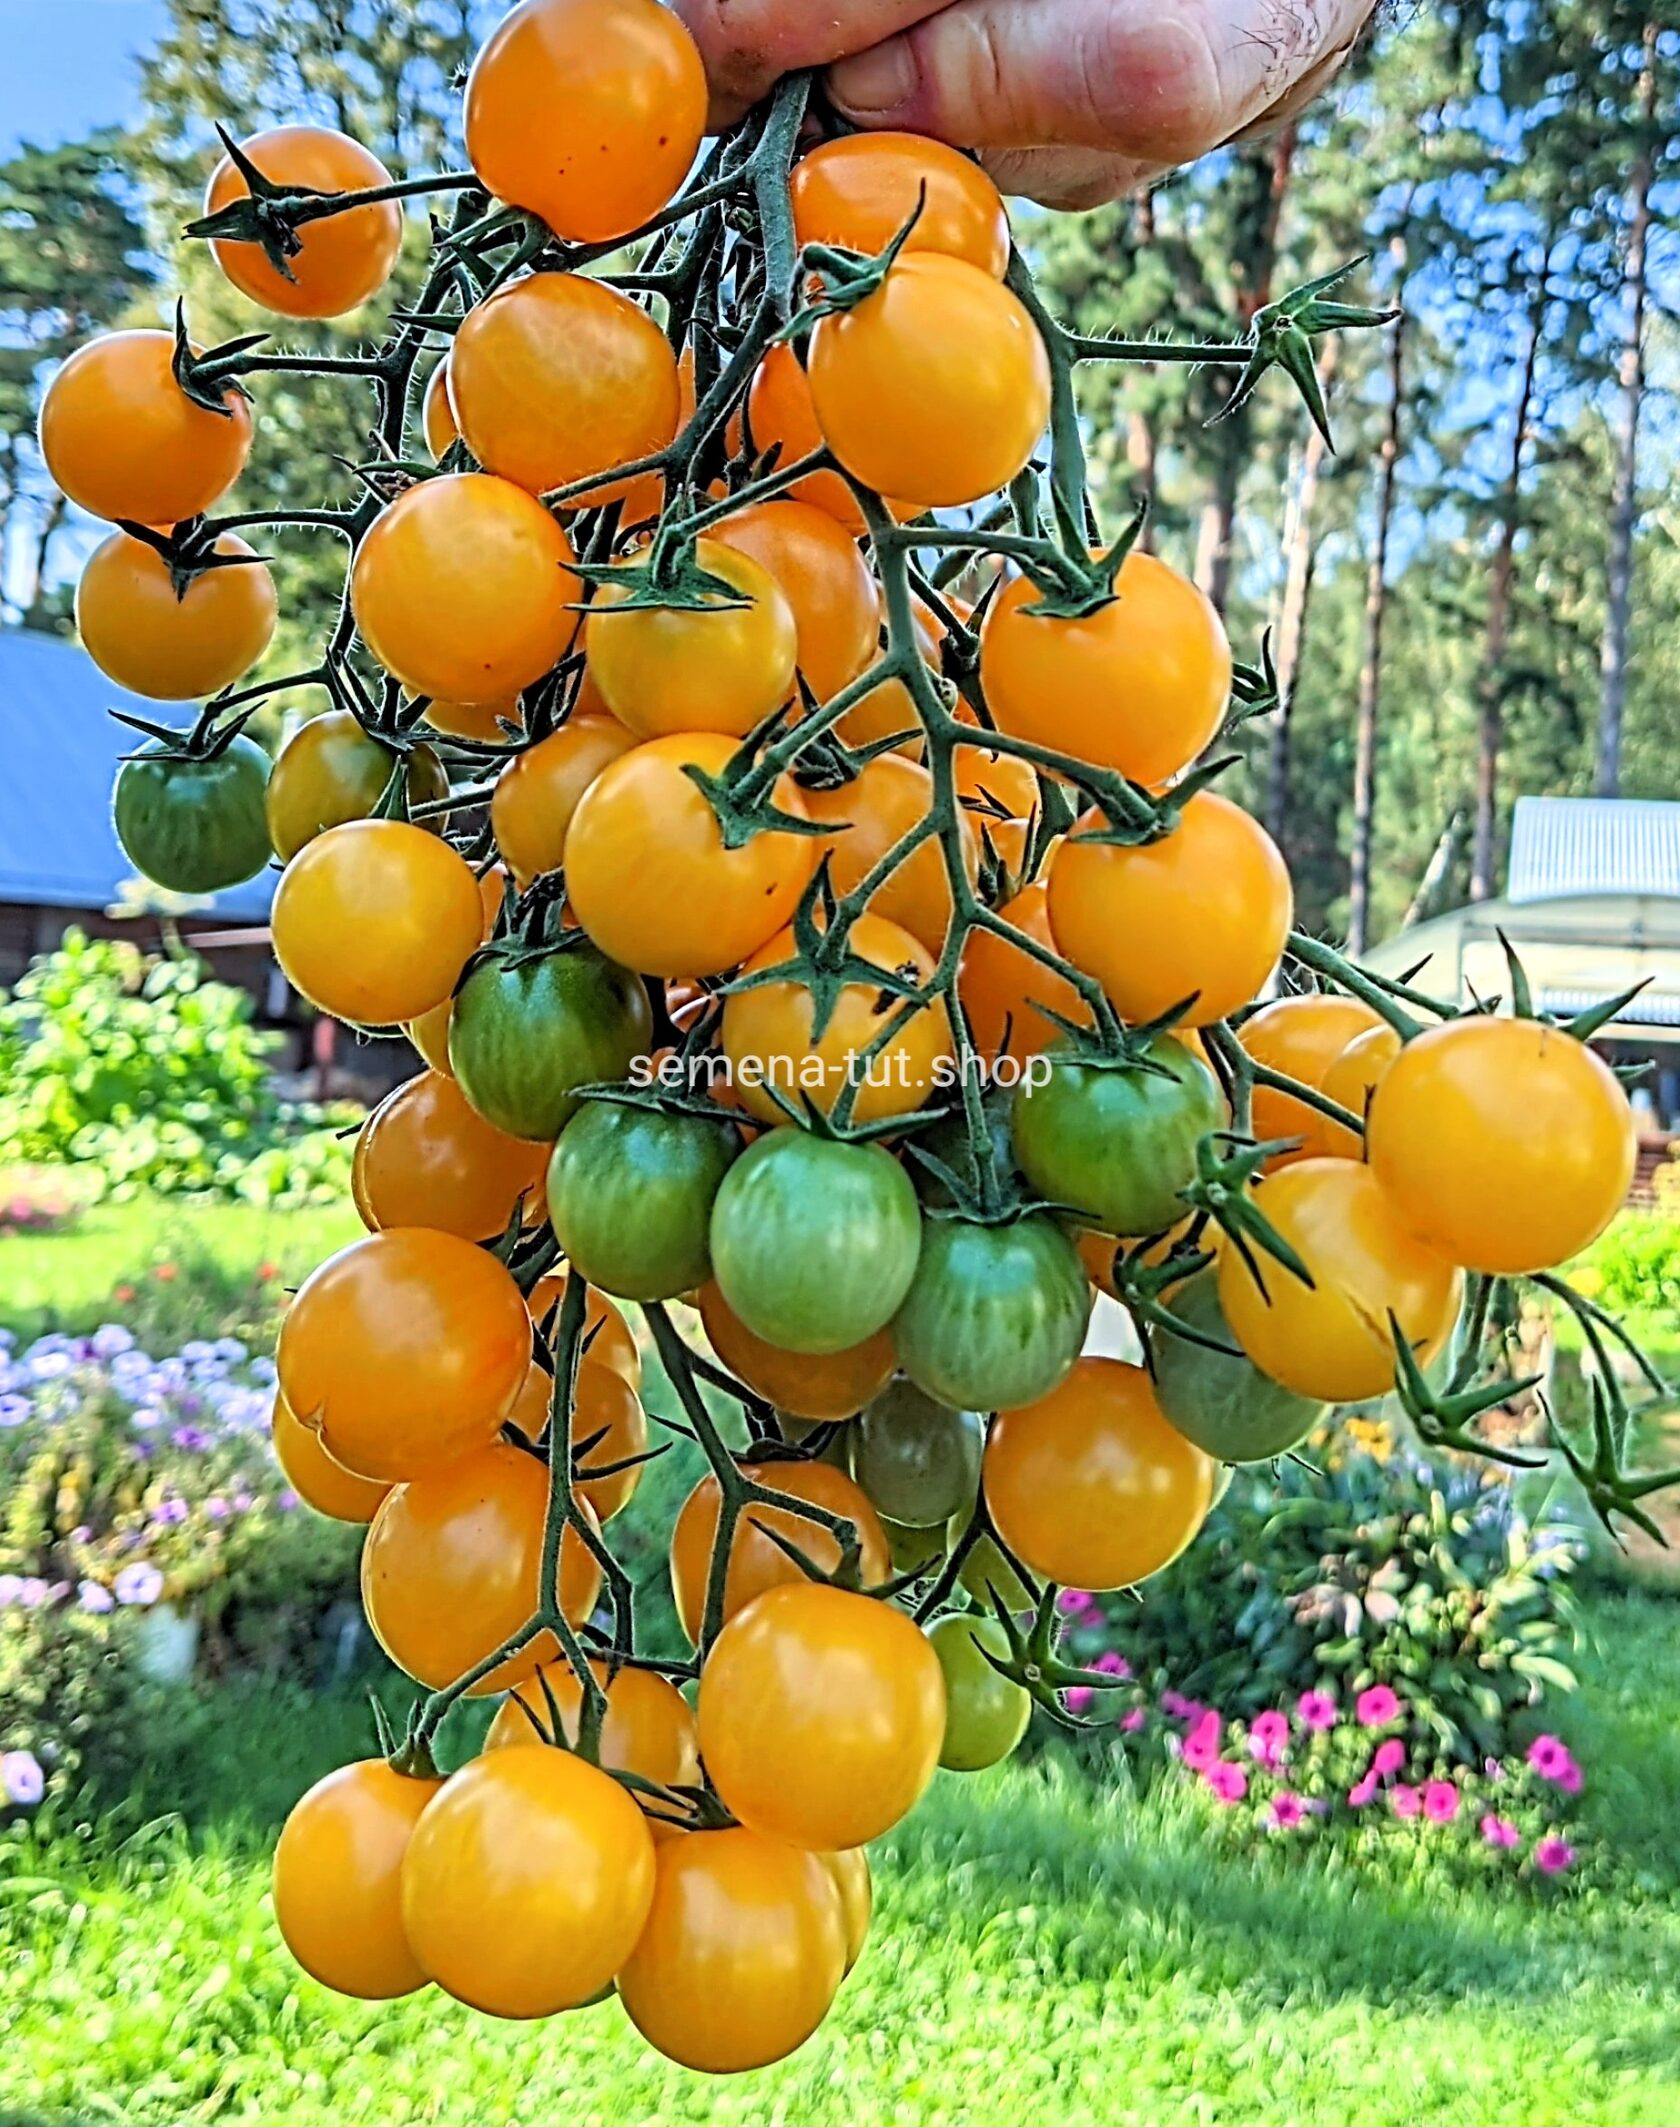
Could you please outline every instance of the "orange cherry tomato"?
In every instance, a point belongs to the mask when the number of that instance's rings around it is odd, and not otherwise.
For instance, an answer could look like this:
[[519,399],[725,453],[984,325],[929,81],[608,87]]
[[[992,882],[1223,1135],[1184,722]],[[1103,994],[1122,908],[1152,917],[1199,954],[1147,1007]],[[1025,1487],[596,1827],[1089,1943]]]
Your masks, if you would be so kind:
[[[1321,1091],[1357,1117],[1366,1118],[1376,1089],[1401,1051],[1400,1035],[1383,1021],[1356,1036],[1333,1061],[1323,1079]],[[1324,1156],[1359,1160],[1365,1157],[1364,1133],[1358,1134],[1326,1118],[1316,1123],[1316,1140]]]
[[846,1969],[848,1973],[854,1968],[866,1943],[873,1905],[873,1885],[866,1851],[860,1847],[830,1853],[820,1857],[827,1866],[840,1894],[847,1937]]
[[[1377,1013],[1355,999],[1325,994],[1283,998],[1264,1007],[1243,1025],[1238,1039],[1254,1061],[1316,1090],[1322,1090],[1326,1072],[1352,1040],[1382,1023]],[[1279,1156],[1272,1164],[1280,1167],[1297,1159],[1326,1156],[1339,1127],[1297,1098],[1264,1086],[1254,1087],[1251,1118],[1254,1136],[1261,1141],[1301,1138],[1300,1149]]]
[[569,825],[583,794],[608,765],[635,746],[634,736],[611,716],[582,716],[575,713],[559,730],[515,758],[501,774],[491,804],[491,821],[497,847],[522,889],[537,878],[561,868]]
[[711,529],[710,540],[755,560],[777,583],[797,624],[797,666],[819,703],[826,702],[861,674],[876,653],[879,629],[879,595],[862,552],[840,524],[824,510],[802,501],[778,500],[746,507]]
[[497,26],[475,61],[466,87],[465,130],[470,163],[493,196],[535,214],[567,243],[606,243],[628,235],[657,214],[677,191],[697,154],[706,123],[708,98],[705,72],[693,41],[676,16],[652,0],[525,0]]
[[1227,1016],[1256,997],[1283,952],[1293,914],[1292,888],[1282,857],[1264,829],[1241,809],[1209,790],[1186,803],[1175,827],[1157,842],[1127,848],[1086,838],[1102,831],[1101,815],[1089,814],[1055,852],[1047,875],[1049,920],[1062,955],[1097,978],[1123,1018],[1141,1025],[1192,999],[1181,1024],[1198,1029]]
[[[767,352],[754,376],[747,400],[746,422],[755,456],[768,459],[773,454],[776,467],[788,467],[827,446],[818,422],[806,372],[791,346],[779,343]],[[867,521],[844,477],[835,471],[820,471],[801,478],[786,490],[787,497],[823,510],[856,537],[867,531]],[[729,442],[737,453],[745,447],[746,435],[738,413],[730,425]],[[889,511],[902,521],[918,514],[919,506],[888,501]]]
[[1153,787],[1179,774],[1203,751],[1220,726],[1230,691],[1233,658],[1218,612],[1197,586],[1154,556],[1134,548],[1113,578],[1114,600],[1086,617],[1046,616],[1038,587],[1019,577],[1007,585],[988,612],[981,638],[981,681],[998,729]]
[[702,1671],[698,1703],[699,1742],[707,1771],[727,1807],[750,1830],[819,1852],[864,1845],[905,1817],[931,1781],[945,1733],[946,1696],[940,1663],[922,1632],[904,1613],[865,1595],[803,1581],[771,1588],[729,1621],[712,1648]]
[[320,1010],[360,1026],[393,1026],[417,1019],[450,997],[467,960],[482,942],[483,909],[477,880],[461,856],[443,840],[419,827],[395,821],[359,820],[330,828],[307,844],[288,864],[276,892],[271,919],[275,955],[292,986]]
[[245,541],[229,533],[215,541],[216,555],[247,558],[194,577],[183,594],[177,596],[166,561],[143,542],[118,531],[89,558],[76,590],[76,623],[84,648],[106,675],[133,692],[156,700],[185,700],[211,696],[231,686],[261,659],[272,638],[279,608],[273,578]]
[[[428,1068],[448,1076],[454,1076],[448,1060],[448,1036],[453,1013],[453,995],[405,1025],[405,1031]],[[493,934],[500,913],[508,875],[498,865],[479,876],[478,883],[484,914],[483,940],[487,941]]]
[[441,462],[461,436],[451,401],[449,383],[449,359],[446,354],[433,369],[423,398],[422,425],[425,443],[433,458]]
[[280,1390],[291,1408],[339,1463],[365,1478],[395,1481],[427,1472],[495,1439],[523,1384],[531,1356],[531,1323],[516,1284],[493,1256],[451,1235],[416,1228],[370,1235],[329,1258],[302,1285],[282,1324],[277,1357]]
[[1060,1386],[1039,1402],[995,1417],[988,1436],[982,1479],[986,1503],[1006,1549],[1032,1571],[1066,1585],[1102,1590],[1129,1586],[1160,1570],[1185,1549],[1199,1529],[1210,1507],[1215,1463],[1174,1429],[1162,1413],[1146,1370],[1110,1358],[1085,1357]]
[[282,1394],[277,1393],[272,1414],[271,1430],[274,1455],[290,1486],[305,1504],[324,1516],[347,1523],[364,1524],[370,1521],[390,1489],[388,1482],[358,1477],[333,1461],[322,1445],[318,1434],[301,1425]]
[[[822,1035],[814,1040],[815,1002],[810,988],[795,978],[737,992],[725,1000],[721,1025],[722,1046],[731,1063],[731,1082],[744,1108],[761,1122],[780,1125],[791,1121],[775,1094],[799,1107],[806,1098],[829,1114],[852,1077],[860,1083],[853,1119],[868,1124],[925,1107],[938,1079],[939,1067],[953,1055],[949,1015],[941,997],[915,1011],[872,1057],[868,1052],[907,1002],[868,980],[847,980]],[[851,927],[849,952],[875,968],[900,974],[924,990],[934,974],[933,956],[903,927],[866,913]],[[743,973],[752,976],[786,962],[798,949],[791,929],[770,940],[746,965]]]
[[1355,1403],[1385,1394],[1393,1387],[1396,1357],[1391,1315],[1423,1365],[1443,1346],[1457,1318],[1463,1279],[1449,1262],[1415,1237],[1368,1167],[1352,1161],[1317,1159],[1294,1163],[1263,1181],[1256,1202],[1275,1230],[1291,1245],[1314,1280],[1311,1286],[1268,1256],[1257,1252],[1261,1283],[1232,1246],[1220,1249],[1217,1298],[1231,1332],[1255,1366],[1285,1387],[1322,1403]]
[[[958,988],[977,1053],[991,1060],[1007,1049],[1009,1055],[1020,1060],[1041,1052],[1062,1030],[1038,1008],[1043,1007],[1076,1024],[1089,1024],[1090,1014],[1073,983],[1014,944],[986,929],[972,929],[964,945]],[[1006,923],[1053,951],[1057,950],[1050,926],[1047,889],[1041,880],[1025,887],[996,912]]]
[[424,1226],[473,1242],[499,1238],[522,1203],[526,1220],[537,1214],[549,1148],[504,1136],[471,1108],[452,1077],[429,1070],[397,1087],[368,1118],[357,1144],[361,1207],[371,1230]]
[[524,726],[523,708],[516,698],[512,701],[478,704],[431,700],[422,719],[427,726],[445,735],[486,744],[508,745],[511,726],[513,736],[522,733]]
[[[664,1787],[691,1786],[700,1780],[697,1729],[693,1713],[675,1686],[654,1671],[625,1666],[609,1682],[606,1664],[592,1659],[590,1669],[607,1699],[599,1737],[599,1761],[604,1769],[625,1772]],[[569,1664],[563,1661],[541,1670],[539,1677],[518,1688],[499,1709],[486,1738],[485,1751],[554,1740],[550,1700],[558,1710],[562,1737],[575,1750],[580,1730],[582,1689]],[[655,1840],[675,1834],[676,1806],[638,1795]]]
[[1572,1035],[1531,1020],[1475,1016],[1438,1026],[1408,1042],[1382,1079],[1371,1103],[1367,1139],[1370,1168],[1401,1219],[1452,1262],[1478,1272],[1506,1275],[1556,1267],[1596,1240],[1623,1204],[1636,1167],[1637,1131],[1628,1097],[1606,1063]]
[[[977,833],[983,824],[995,834],[999,823],[1012,820],[1023,822],[1040,810],[1042,799],[1037,774],[1031,763],[1018,757],[973,745],[964,745],[955,753],[954,780],[959,799],[972,814]],[[957,712],[961,721],[969,721],[962,706]]]
[[[877,685],[840,718],[835,732],[847,746],[862,749],[899,735],[895,751],[919,762],[926,750],[920,718],[911,689],[896,676]],[[941,677],[944,630],[931,610],[917,599],[913,611],[916,638],[923,662],[935,678]]]
[[[592,1286],[587,1293],[583,1347],[584,1360],[595,1360],[617,1372],[639,1393],[643,1372],[640,1348],[619,1306]],[[558,1309],[563,1302],[569,1273],[562,1271],[545,1276],[532,1290],[528,1302],[533,1320],[540,1326],[558,1322]]]
[[971,503],[1004,487],[1027,465],[1047,425],[1050,407],[1050,367],[1043,343],[1026,309],[1011,292],[967,261],[931,252],[901,257],[877,291],[850,310],[822,318],[811,341],[808,375],[812,399],[823,435],[842,466],[869,489],[936,507]]
[[[868,762],[853,781],[833,789],[804,791],[805,806],[812,819],[843,830],[825,837],[819,846],[829,861],[829,876],[837,897],[849,895],[888,853],[930,814],[934,801],[933,777],[921,764],[892,751]],[[871,914],[902,927],[937,958],[944,948],[952,914],[952,896],[941,841],[930,836],[876,890],[867,904]],[[966,814],[958,821],[964,868],[971,885],[978,878],[979,858],[976,837]]]
[[[726,849],[715,813],[686,771],[691,766],[714,778],[722,775],[737,751],[729,737],[710,733],[692,733],[648,741],[608,766],[582,796],[566,839],[565,866],[571,901],[580,923],[608,958],[640,972],[671,977],[707,977],[737,966],[791,919],[818,860],[813,839],[776,831],[758,833],[739,849]],[[777,784],[773,802],[781,812],[804,818],[802,797],[789,778]]]
[[961,258],[1000,281],[1007,270],[1010,251],[1009,222],[997,186],[974,161],[937,141],[910,133],[868,132],[825,141],[793,167],[790,187],[798,242],[852,250],[870,258],[884,250],[914,216],[904,252],[933,252]]
[[[539,272],[507,285],[468,312],[455,336],[449,359],[449,399],[461,435],[486,470],[538,495],[588,479],[664,449],[677,433],[680,402],[677,357],[661,328],[645,310],[604,283],[568,273]],[[607,479],[575,503],[593,505],[624,498],[631,482]]]
[[[621,1470],[613,1466],[646,1454],[649,1436],[646,1416],[635,1387],[610,1362],[585,1355],[578,1367],[570,1431],[577,1491],[603,1525],[627,1505],[641,1480],[643,1464]],[[533,1360],[526,1383],[508,1421],[534,1443],[541,1439],[550,1422],[555,1386],[554,1376]],[[590,1470],[611,1472],[591,1479]]]
[[364,538],[352,564],[351,596],[358,627],[374,658],[415,694],[447,702],[503,702],[551,671],[576,633],[581,586],[571,571],[574,553],[561,526],[537,500],[513,483],[485,474],[449,474],[418,482],[389,505]]
[[[841,1545],[829,1530],[789,1509],[755,1503],[744,1509],[735,1526],[725,1584],[724,1618],[731,1619],[768,1589],[806,1579],[800,1566],[773,1540],[771,1531],[795,1546],[820,1570],[832,1573],[841,1563]],[[891,1572],[886,1539],[873,1506],[850,1478],[830,1463],[807,1461],[742,1466],[751,1481],[856,1523],[860,1580],[866,1586],[880,1585]],[[703,1622],[712,1554],[718,1533],[720,1493],[716,1478],[709,1475],[689,1494],[673,1528],[670,1563],[675,1607],[689,1639],[698,1645]]]
[[276,1846],[273,1871],[274,1918],[293,1957],[312,1977],[338,1993],[365,2000],[390,2000],[426,1986],[429,1977],[413,1951],[403,1925],[401,1891],[403,1863],[418,1821],[445,1783],[398,1773],[380,1758],[340,1767],[311,1788],[290,1812]]
[[481,1755],[453,1777],[418,1825],[402,1868],[402,1918],[418,1961],[446,1992],[487,2014],[516,2020],[542,2017],[589,2002],[607,1988],[634,1948],[646,1921],[654,1889],[654,1851],[645,1820],[628,1792],[613,1778],[574,1754],[533,1745]]
[[[304,224],[297,232],[299,248],[282,273],[257,242],[212,240],[217,265],[237,289],[270,312],[297,319],[325,320],[356,310],[380,292],[393,273],[401,248],[404,221],[399,201],[369,203]],[[283,188],[322,193],[359,192],[390,186],[393,178],[376,156],[342,132],[312,125],[287,125],[258,133],[242,143],[242,154],[266,178]],[[249,196],[249,185],[230,157],[223,157],[209,180],[203,208],[209,215]]]
[[167,527],[212,510],[242,473],[252,445],[253,425],[249,403],[231,383],[220,395],[223,412],[209,410],[188,397],[172,373],[176,342],[171,332],[136,330],[103,335],[85,344],[67,359],[46,390],[40,413],[39,443],[50,477],[72,502],[96,517]]
[[814,1423],[839,1421],[854,1416],[884,1388],[897,1367],[890,1331],[883,1330],[863,1344],[835,1354],[819,1357],[785,1352],[757,1337],[732,1313],[715,1284],[708,1284],[698,1295],[698,1307],[708,1340],[721,1363],[744,1385],[787,1415]]
[[841,1897],[826,1858],[738,1828],[670,1839],[658,1848],[653,1906],[636,1947],[618,1975],[618,1991],[629,2018],[653,2048],[686,2068],[716,2074],[743,2072],[782,2059],[803,2044],[824,2020],[844,1974],[847,1936]]
[[[433,1474],[394,1487],[369,1529],[362,1556],[361,1589],[369,1626],[389,1658],[419,1683],[436,1690],[456,1683],[535,1618],[539,1605],[541,1553],[548,1494],[548,1474],[542,1461],[520,1448],[499,1442],[458,1458]],[[588,1616],[600,1591],[601,1567],[574,1527],[567,1527],[560,1552],[561,1611],[575,1625]],[[509,1690],[559,1655],[558,1642],[544,1630],[469,1689],[472,1697]]]

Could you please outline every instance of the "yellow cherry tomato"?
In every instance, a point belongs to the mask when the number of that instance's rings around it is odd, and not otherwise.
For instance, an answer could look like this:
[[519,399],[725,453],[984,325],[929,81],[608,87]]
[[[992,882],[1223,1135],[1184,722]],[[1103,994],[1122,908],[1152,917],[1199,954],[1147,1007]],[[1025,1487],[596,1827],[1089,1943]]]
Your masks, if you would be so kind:
[[187,700],[210,696],[230,687],[262,658],[273,635],[279,607],[273,577],[244,540],[227,533],[216,539],[214,553],[234,561],[194,577],[183,593],[177,594],[165,560],[143,542],[118,531],[90,557],[76,589],[76,623],[83,644],[98,667],[121,686],[154,700]]
[[340,1466],[325,1450],[318,1433],[301,1425],[282,1394],[277,1393],[270,1423],[274,1455],[289,1485],[305,1504],[326,1517],[352,1524],[368,1524],[391,1488],[388,1482],[360,1477]]
[[[842,831],[825,836],[820,846],[829,861],[829,876],[837,897],[846,897],[929,813],[935,800],[931,775],[924,766],[893,751],[868,762],[854,780],[836,788],[804,791],[805,808],[813,820]],[[941,840],[930,836],[884,880],[868,900],[871,913],[905,929],[936,957],[944,948],[954,905]],[[979,854],[975,834],[966,813],[958,819],[963,868],[971,886],[979,875]]]
[[[297,231],[298,248],[281,272],[257,242],[216,239],[211,246],[218,265],[234,287],[272,313],[298,319],[328,319],[356,310],[380,292],[394,271],[402,245],[403,219],[400,201],[372,202],[303,224]],[[280,188],[320,193],[351,193],[389,187],[392,176],[374,154],[342,132],[313,125],[287,125],[260,132],[242,143],[243,156]],[[205,198],[205,214],[213,214],[250,195],[248,181],[229,156],[224,157],[211,176]]]
[[[1321,1092],[1327,1071],[1351,1041],[1382,1024],[1376,1012],[1356,999],[1325,994],[1283,998],[1265,1006],[1244,1024],[1238,1037],[1247,1054],[1256,1062]],[[1277,1157],[1274,1166],[1331,1153],[1338,1126],[1294,1096],[1259,1084],[1253,1090],[1251,1115],[1253,1134],[1260,1141],[1301,1138],[1300,1148]]]
[[[1401,1051],[1400,1035],[1383,1021],[1356,1036],[1333,1061],[1325,1075],[1321,1090],[1339,1105],[1362,1119],[1366,1117],[1376,1089]],[[1327,1119],[1321,1123],[1319,1139],[1324,1155],[1355,1160],[1365,1157],[1365,1137]]]
[[312,1977],[340,1994],[371,2001],[395,1999],[426,1986],[429,1976],[414,1953],[403,1924],[401,1889],[403,1863],[419,1819],[444,1787],[441,1780],[406,1776],[378,1758],[341,1767],[316,1784],[290,1812],[275,1848],[272,1892],[276,1922],[291,1954]]
[[580,800],[602,771],[637,743],[631,733],[611,717],[574,715],[557,732],[519,755],[501,772],[491,804],[492,828],[499,851],[522,888],[562,866],[567,832]]

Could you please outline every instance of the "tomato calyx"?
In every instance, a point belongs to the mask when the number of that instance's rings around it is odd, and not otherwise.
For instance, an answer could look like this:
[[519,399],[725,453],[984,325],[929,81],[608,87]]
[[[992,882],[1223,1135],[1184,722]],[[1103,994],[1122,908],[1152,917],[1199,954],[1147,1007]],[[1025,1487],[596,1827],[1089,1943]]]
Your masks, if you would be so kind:
[[202,517],[188,520],[166,531],[128,520],[119,520],[117,529],[149,549],[164,561],[177,602],[183,602],[193,583],[214,570],[267,564],[274,558],[253,552],[225,553],[218,551],[219,529]]
[[[1240,1359],[1245,1356],[1236,1344],[1203,1331],[1163,1304],[1168,1293],[1213,1265],[1216,1256],[1196,1244],[1193,1233],[1164,1259],[1150,1260],[1151,1251],[1157,1249],[1164,1236],[1147,1237],[1129,1247],[1117,1242],[1110,1276],[1117,1299],[1132,1316],[1140,1331],[1165,1333],[1226,1358]],[[1150,1337],[1143,1335],[1146,1352],[1150,1349]]]
[[404,1734],[398,1738],[388,1712],[376,1694],[370,1689],[368,1696],[379,1754],[392,1771],[403,1777],[435,1784],[441,1776],[428,1740],[421,1733],[421,1703],[412,1705]]
[[[222,712],[214,699],[205,705],[192,726],[183,731],[126,711],[110,710],[113,720],[142,734],[153,743],[142,751],[147,759],[189,762],[208,762],[222,758],[242,735],[261,704],[255,701],[223,722],[218,720]],[[136,754],[123,757],[129,761],[143,756]]]
[[833,825],[788,812],[775,804],[773,792],[781,765],[764,760],[764,748],[787,724],[786,708],[776,710],[748,735],[718,776],[710,775],[695,762],[686,763],[682,771],[702,793],[716,820],[725,850],[740,850],[759,834],[776,833],[812,838],[828,837],[837,831]]
[[824,243],[807,244],[799,260],[804,273],[818,279],[819,293],[784,326],[776,338],[790,342],[802,338],[824,318],[849,312],[879,291],[921,219],[927,205],[927,186],[920,186],[916,208],[882,250],[872,256]]
[[793,984],[806,990],[812,998],[811,1041],[819,1043],[831,1024],[844,990],[859,987],[878,991],[875,1013],[885,1029],[895,1001],[925,1010],[933,1001],[933,994],[922,988],[913,965],[887,968],[852,951],[850,943],[851,925],[847,911],[834,895],[829,875],[829,857],[825,855],[798,905],[790,925],[797,950],[789,960],[726,984],[719,994],[728,997],[772,985]]
[[186,397],[197,407],[231,421],[235,408],[228,402],[231,394],[249,401],[252,395],[236,373],[240,358],[267,342],[271,335],[264,332],[239,336],[202,353],[195,351],[187,332],[184,298],[177,301],[174,327],[175,343],[171,366],[175,380]]
[[[1511,986],[1510,1006],[1513,1017],[1553,1028],[1585,1043],[1609,1025],[1647,988],[1654,977],[1647,977],[1606,1001],[1565,1021],[1536,1008],[1530,980],[1508,935],[1502,928],[1495,930],[1506,962]],[[1501,1000],[1495,999],[1472,1009],[1468,1016],[1492,1016]]]
[[1543,1374],[1520,1379],[1501,1378],[1481,1384],[1438,1391],[1432,1387],[1398,1318],[1390,1309],[1387,1319],[1396,1356],[1396,1397],[1426,1446],[1471,1453],[1519,1470],[1541,1467],[1544,1459],[1526,1455],[1472,1437],[1468,1429],[1478,1417],[1543,1385]]
[[1058,1695],[1065,1690],[1111,1691],[1124,1687],[1125,1681],[1106,1671],[1091,1671],[1062,1662],[1055,1650],[1061,1627],[1056,1602],[1058,1589],[1052,1584],[1044,1587],[1029,1626],[1010,1610],[995,1588],[989,1589],[991,1612],[1007,1640],[1008,1654],[998,1655],[977,1638],[975,1647],[994,1671],[1027,1692],[1037,1706],[1061,1727],[1075,1731],[1111,1728],[1113,1717],[1084,1719],[1069,1712]]
[[[614,616],[643,611],[713,612],[747,610],[753,602],[737,586],[701,567],[695,538],[680,523],[667,524],[656,537],[645,558],[638,556],[627,562],[574,562],[571,572],[596,588],[622,589],[625,594],[608,609]],[[588,601],[571,609],[595,614],[603,609]]]
[[295,211],[306,203],[344,196],[295,183],[282,185],[264,175],[220,120],[214,128],[231,163],[249,188],[247,195],[187,224],[181,232],[185,238],[257,243],[275,270],[290,283],[297,281],[289,263],[303,249],[297,226],[301,216]]
[[1297,1252],[1265,1216],[1255,1184],[1269,1160],[1299,1147],[1299,1138],[1257,1143],[1229,1132],[1216,1132],[1201,1140],[1197,1148],[1197,1178],[1181,1195],[1187,1206],[1210,1217],[1235,1248],[1263,1296],[1267,1291],[1256,1247],[1311,1290],[1316,1290],[1315,1280]]
[[1124,599],[1116,584],[1122,568],[1137,544],[1148,521],[1151,504],[1147,494],[1141,497],[1125,528],[1108,547],[1093,551],[1086,544],[1059,543],[1048,552],[1035,551],[1020,558],[1021,573],[1038,589],[1039,597],[1022,607],[1023,618],[1045,621],[1087,619]]
[[1375,308],[1323,300],[1366,261],[1361,257],[1305,283],[1255,312],[1248,334],[1249,355],[1230,396],[1213,420],[1227,420],[1245,405],[1264,376],[1274,368],[1281,369],[1294,384],[1324,441],[1334,450],[1313,341],[1332,330],[1387,326],[1400,314],[1392,308]]

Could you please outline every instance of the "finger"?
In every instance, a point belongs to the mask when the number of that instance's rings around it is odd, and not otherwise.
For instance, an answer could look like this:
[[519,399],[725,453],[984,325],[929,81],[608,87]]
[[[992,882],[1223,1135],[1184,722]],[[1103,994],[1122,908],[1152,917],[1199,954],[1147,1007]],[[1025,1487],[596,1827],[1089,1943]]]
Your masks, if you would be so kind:
[[713,123],[728,124],[787,72],[800,68],[821,67],[890,39],[936,11],[942,0],[767,0],[676,0],[676,10],[697,41],[711,86]]
[[1030,199],[1047,208],[1063,211],[1086,211],[1136,191],[1160,173],[1160,164],[1085,148],[997,149],[982,152],[981,162],[1004,195]]

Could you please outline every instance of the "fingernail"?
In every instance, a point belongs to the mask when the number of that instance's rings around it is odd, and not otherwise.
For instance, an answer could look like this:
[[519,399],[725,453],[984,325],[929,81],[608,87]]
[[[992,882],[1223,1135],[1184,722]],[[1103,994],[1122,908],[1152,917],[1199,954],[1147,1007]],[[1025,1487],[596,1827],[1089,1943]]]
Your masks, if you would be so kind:
[[850,116],[878,116],[895,110],[909,100],[917,88],[917,67],[909,39],[899,35],[833,67],[828,74],[828,90],[835,105]]

